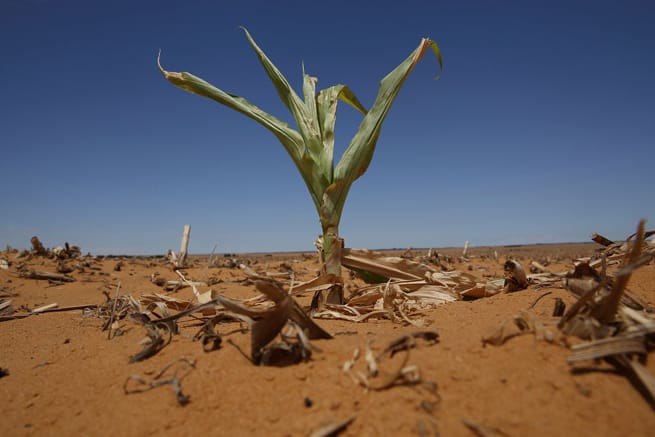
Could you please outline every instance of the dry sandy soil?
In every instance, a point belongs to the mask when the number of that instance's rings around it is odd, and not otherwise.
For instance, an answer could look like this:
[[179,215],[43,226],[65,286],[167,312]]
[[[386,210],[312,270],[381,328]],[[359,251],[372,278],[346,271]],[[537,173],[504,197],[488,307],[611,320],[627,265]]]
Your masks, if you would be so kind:
[[[476,436],[577,435],[610,436],[652,436],[655,431],[655,415],[648,399],[629,378],[607,363],[588,361],[569,366],[567,346],[537,339],[533,334],[519,335],[500,346],[484,345],[480,340],[548,292],[530,311],[551,327],[558,319],[551,316],[556,298],[562,298],[569,308],[576,299],[557,283],[542,289],[531,284],[528,289],[469,301],[455,301],[410,316],[430,322],[422,328],[385,319],[369,319],[362,323],[339,320],[315,319],[316,323],[333,335],[333,339],[311,341],[316,348],[309,361],[285,367],[254,366],[249,360],[250,336],[236,321],[217,326],[224,339],[220,348],[207,353],[193,337],[198,330],[197,323],[186,323],[167,347],[149,359],[128,365],[128,359],[143,348],[145,328],[126,318],[119,322],[121,334],[110,339],[95,311],[74,310],[33,315],[0,323],[0,366],[6,374],[0,378],[0,435],[245,435],[306,436],[328,424],[352,420],[340,436],[407,435]],[[56,272],[56,261],[44,257],[18,258],[16,253],[0,252],[0,258],[9,261],[8,269],[0,269],[0,293],[12,301],[17,314],[55,302],[61,307],[85,304],[104,304],[108,296],[165,293],[151,278],[180,279],[164,258],[85,257],[80,269],[78,260],[69,261],[75,281],[57,285],[44,280],[20,278],[18,268]],[[438,332],[438,343],[419,342],[409,353],[409,364],[419,368],[420,384],[397,384],[383,390],[367,390],[352,377],[365,370],[365,359],[360,357],[350,374],[342,369],[358,347],[363,353],[369,341],[373,352],[380,353],[391,341],[423,329]],[[503,262],[511,255],[528,267],[532,259],[546,264],[553,273],[572,269],[575,257],[593,254],[601,246],[594,244],[573,244],[471,249],[468,261],[456,259],[461,249],[439,251],[454,256],[453,267],[485,279],[503,277]],[[242,300],[259,294],[240,269],[229,266],[229,259],[221,255],[210,263],[208,257],[193,257],[186,278],[211,284],[213,291]],[[320,268],[314,253],[239,255],[237,262],[248,262],[257,272],[294,272],[296,280],[310,280]],[[180,406],[170,383],[141,393],[125,394],[124,385],[133,374],[150,381],[172,361],[180,368],[181,388],[189,403]],[[652,262],[634,273],[627,287],[651,308],[655,306],[655,269]],[[345,295],[364,283],[348,276]],[[188,286],[171,294],[189,300],[193,291]],[[311,293],[297,299],[303,307],[310,305]],[[183,356],[195,364],[193,368],[181,368]],[[655,373],[653,356],[646,364],[651,373]],[[399,364],[391,359],[387,364],[390,370]]]

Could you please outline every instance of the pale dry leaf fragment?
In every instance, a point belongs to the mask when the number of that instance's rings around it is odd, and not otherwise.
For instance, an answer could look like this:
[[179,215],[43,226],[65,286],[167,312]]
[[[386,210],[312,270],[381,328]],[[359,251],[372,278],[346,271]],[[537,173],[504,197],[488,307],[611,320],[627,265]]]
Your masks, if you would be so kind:
[[377,362],[375,358],[371,349],[371,344],[372,340],[369,339],[366,344],[365,359],[367,364],[368,374],[373,377],[377,376],[378,372]]
[[371,306],[375,304],[382,296],[382,292],[379,286],[373,287],[365,287],[354,292],[347,301],[347,305],[352,306]]
[[421,377],[420,370],[418,366],[414,364],[403,367],[401,373],[403,380],[411,384],[416,384],[421,381]]
[[44,271],[35,271],[27,269],[19,271],[19,276],[22,278],[40,280],[46,280],[58,283],[69,282],[73,282],[76,280],[72,277],[64,274],[53,273]]
[[190,300],[182,299],[169,295],[155,293],[153,294],[145,294],[141,296],[140,301],[141,305],[147,306],[153,303],[158,302],[162,302],[169,308],[178,311],[184,311],[194,306]]
[[290,294],[293,296],[307,292],[323,291],[328,289],[336,283],[342,282],[342,279],[335,275],[327,274],[322,274],[315,278],[314,278],[309,281],[294,285],[293,290]]
[[[196,299],[199,303],[204,303],[200,301],[200,293],[198,290],[198,286],[203,285],[207,285],[202,282],[192,281],[188,280],[182,273],[180,270],[175,270],[176,274],[180,277],[183,283],[192,288],[194,295]],[[179,258],[178,262],[184,263],[186,258],[186,252],[184,259]]]
[[51,309],[59,307],[57,303],[52,303],[50,304],[44,305],[40,307],[32,309],[31,312],[31,313],[35,314],[39,313],[46,312]]
[[575,265],[573,272],[567,273],[564,275],[563,282],[564,287],[572,294],[577,297],[580,297],[591,291],[597,291],[601,283],[601,278],[598,272],[586,262],[580,262]]
[[174,264],[176,268],[184,268],[186,265],[187,254],[191,227],[189,224],[184,224],[183,235],[181,241],[179,254]]
[[536,261],[532,260],[530,264],[531,265],[531,269],[535,269],[532,271],[535,271],[541,273],[550,273],[550,271],[544,266],[540,263]]
[[567,360],[570,363],[583,360],[593,360],[610,356],[634,353],[641,354],[646,354],[647,350],[643,335],[624,335],[596,340],[572,346],[570,351],[572,351]]
[[621,316],[637,325],[646,332],[655,332],[655,321],[652,317],[648,317],[646,312],[642,311],[638,311],[634,309],[627,306],[623,306],[620,310]]
[[528,287],[528,283],[527,277],[525,271],[522,266],[518,261],[514,260],[507,260],[504,265],[505,287],[508,292],[523,290]]
[[342,371],[347,374],[353,368],[355,363],[359,357],[360,352],[359,348],[355,348],[355,349],[351,358],[352,359],[345,361],[342,367]]
[[448,291],[444,291],[444,288],[434,285],[426,285],[406,295],[410,299],[415,300],[422,304],[430,306],[437,306],[442,304],[456,301],[457,297],[453,296],[452,292]]
[[[213,302],[220,304],[229,312],[241,317],[249,323],[251,328],[251,355],[253,363],[268,365],[285,365],[295,361],[297,357],[304,358],[309,356],[310,350],[304,336],[310,339],[321,338],[332,338],[332,336],[317,325],[309,318],[291,296],[282,288],[280,284],[271,279],[258,279],[254,281],[257,288],[276,304],[271,308],[260,310],[247,307],[236,301],[223,296],[217,295]],[[297,327],[299,341],[295,344],[285,341],[268,346],[288,322],[293,322]]]
[[495,295],[503,291],[504,289],[505,279],[498,279],[496,280],[492,280],[485,283],[476,283],[474,286],[464,290],[459,293],[461,297],[466,298],[471,298],[475,299],[479,298],[488,297]]
[[631,370],[635,376],[639,379],[643,386],[648,392],[650,396],[650,401],[655,404],[655,376],[649,371],[647,367],[639,362],[624,355],[619,357],[618,358],[620,363]]
[[354,382],[360,385],[366,389],[370,389],[370,385],[368,379],[368,375],[363,372],[359,370],[355,370],[355,377],[353,377]]
[[345,420],[338,422],[332,419],[331,419],[324,424],[320,426],[309,434],[309,437],[334,437],[338,436],[341,432],[345,431],[348,426],[355,420],[356,416],[353,415],[349,418]]
[[0,299],[0,316],[8,316],[15,312],[12,304],[12,300],[6,299]]
[[[388,315],[388,311],[384,310],[374,310],[363,314],[357,315],[351,315],[332,309],[325,309],[318,312],[314,313],[313,318],[327,318],[345,320],[357,323],[361,323],[371,318],[383,318]],[[333,308],[336,306],[332,306]]]
[[458,293],[473,287],[477,284],[477,278],[471,274],[453,270],[454,271],[427,272],[424,276],[428,283],[436,285],[440,285],[448,289]]
[[[127,362],[131,364],[148,358],[156,354],[168,344],[172,341],[172,331],[168,324],[162,323],[158,324],[152,323],[145,324],[147,335],[149,340],[141,351],[133,355]],[[167,335],[167,339],[164,339],[164,334],[161,332],[164,331]]]
[[478,437],[493,437],[499,435],[505,435],[505,433],[500,432],[494,428],[493,430],[483,426],[477,422],[466,418],[462,418],[462,423]]
[[291,303],[289,319],[296,323],[310,339],[331,339],[333,336],[316,324],[303,310],[300,306],[282,287],[279,283],[269,280],[258,280],[254,282],[258,290],[264,294],[274,302],[278,304],[288,299]]
[[602,323],[608,323],[613,321],[617,312],[626,286],[630,278],[632,271],[643,265],[640,257],[644,241],[644,231],[645,221],[641,220],[638,226],[637,232],[634,236],[634,240],[632,240],[630,248],[625,255],[622,262],[621,270],[616,273],[614,283],[608,295],[596,306],[592,308],[592,315]]
[[239,267],[244,273],[247,276],[252,278],[253,277],[262,277],[258,273],[248,266],[244,264],[240,264]]
[[276,337],[287,322],[291,313],[291,296],[276,305],[273,309],[266,311],[262,311],[253,321],[251,328],[251,355],[256,365],[260,362],[262,354],[262,349]]
[[384,279],[419,280],[423,278],[426,272],[432,271],[427,265],[409,260],[399,257],[389,257],[379,253],[367,250],[359,249],[350,249],[344,248],[342,251],[341,261],[343,266],[356,271],[363,271]]

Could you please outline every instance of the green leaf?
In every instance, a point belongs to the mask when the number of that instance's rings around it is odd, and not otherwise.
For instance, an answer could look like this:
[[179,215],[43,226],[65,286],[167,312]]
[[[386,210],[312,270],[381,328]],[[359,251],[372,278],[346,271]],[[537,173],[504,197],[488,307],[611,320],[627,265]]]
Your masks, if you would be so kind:
[[[381,81],[377,97],[371,109],[367,111],[348,87],[344,85],[338,85],[316,92],[317,79],[306,74],[303,67],[303,100],[296,94],[284,76],[263,52],[246,29],[242,27],[250,44],[284,104],[292,114],[297,124],[297,132],[284,122],[265,112],[244,98],[224,92],[205,81],[189,73],[168,72],[162,68],[158,58],[159,69],[168,81],[190,92],[210,98],[247,116],[270,130],[283,145],[299,170],[317,209],[324,230],[338,226],[344,203],[352,183],[366,171],[372,159],[382,124],[392,104],[409,74],[429,48],[436,54],[441,72],[443,64],[439,48],[435,41],[423,39],[415,51]],[[364,114],[364,119],[337,166],[334,169],[334,134],[337,106],[339,99]]]
[[[256,53],[269,78],[273,83],[281,99],[292,114],[296,122],[299,131],[304,141],[304,153],[310,152],[315,160],[322,144],[316,110],[314,103],[314,94],[316,79],[304,74],[303,83],[303,90],[305,94],[305,102],[302,101],[292,88],[284,76],[277,68],[256,43],[248,31],[242,27],[251,46]],[[327,182],[332,172],[332,168],[329,169],[318,166],[312,170],[320,172]],[[307,99],[307,93],[311,94],[311,99]]]
[[397,67],[381,81],[377,97],[372,107],[360,125],[358,130],[335,169],[333,183],[327,188],[326,194],[330,201],[321,213],[332,216],[332,220],[340,218],[344,203],[352,183],[366,171],[372,159],[383,122],[407,77],[429,48],[436,54],[441,70],[442,62],[440,51],[436,43],[429,39],[424,38],[416,49]]
[[[344,101],[365,115],[367,111],[348,87],[344,85],[337,85],[320,91],[316,97],[318,117],[322,140],[321,167],[328,167],[333,170],[334,133],[336,120],[336,115],[338,100]],[[332,170],[328,181],[332,182]]]
[[224,91],[217,88],[200,78],[189,73],[170,72],[163,69],[158,56],[158,65],[161,72],[169,82],[187,91],[200,96],[206,97],[233,109],[256,121],[273,133],[283,146],[296,165],[304,180],[317,207],[322,203],[322,195],[329,182],[322,177],[320,172],[314,171],[315,163],[306,156],[304,142],[302,136],[287,124],[262,110],[244,98]]

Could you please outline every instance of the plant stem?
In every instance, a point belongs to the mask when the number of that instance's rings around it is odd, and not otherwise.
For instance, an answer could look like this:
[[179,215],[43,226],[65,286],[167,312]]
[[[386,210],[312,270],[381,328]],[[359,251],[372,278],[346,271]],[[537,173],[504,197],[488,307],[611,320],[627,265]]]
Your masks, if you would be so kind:
[[[323,257],[324,263],[323,267],[324,273],[334,275],[340,278],[342,277],[341,262],[341,250],[343,246],[343,241],[339,238],[338,225],[329,225],[323,227]],[[344,304],[343,287],[342,283],[337,283],[329,291],[325,302],[335,304]]]

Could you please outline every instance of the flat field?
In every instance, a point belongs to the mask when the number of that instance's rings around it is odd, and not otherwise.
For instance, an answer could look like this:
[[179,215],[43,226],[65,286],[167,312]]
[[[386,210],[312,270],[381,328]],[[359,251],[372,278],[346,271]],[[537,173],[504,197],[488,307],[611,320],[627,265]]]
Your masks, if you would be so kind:
[[[236,435],[306,436],[313,435],[373,436],[386,435],[495,436],[587,435],[592,436],[653,436],[655,417],[649,398],[631,376],[600,359],[568,364],[569,346],[580,340],[558,337],[549,342],[531,333],[518,335],[497,346],[482,342],[524,309],[555,333],[558,318],[551,315],[558,297],[570,308],[577,299],[557,281],[547,284],[532,284],[523,290],[417,309],[407,315],[415,324],[383,317],[371,317],[361,322],[323,318],[313,320],[334,338],[314,341],[310,359],[288,366],[255,366],[250,360],[250,333],[245,323],[229,320],[215,327],[222,340],[219,348],[208,352],[194,338],[203,321],[201,313],[187,318],[169,344],[151,358],[129,364],[129,359],[143,349],[147,330],[130,317],[115,320],[112,339],[103,327],[109,321],[95,309],[48,312],[0,322],[0,363],[4,376],[0,378],[0,436],[36,435]],[[191,302],[195,294],[190,286],[167,292],[164,287],[182,279],[164,257],[81,257],[60,262],[47,257],[0,252],[8,267],[0,270],[0,291],[19,316],[54,302],[60,308],[82,305],[101,305],[118,296],[166,295]],[[180,271],[188,281],[198,282],[198,293],[209,291],[242,301],[260,295],[239,264],[245,264],[260,275],[272,274],[286,284],[316,278],[320,268],[316,253],[192,256],[188,268]],[[596,243],[472,248],[463,260],[461,248],[437,250],[444,267],[472,275],[482,282],[504,277],[503,265],[510,256],[528,269],[533,260],[555,273],[573,270],[575,259],[592,256],[602,247]],[[395,340],[425,331],[439,334],[436,343],[416,338],[412,348],[380,363],[379,376],[370,376],[366,358],[367,347],[377,357]],[[655,306],[655,269],[652,261],[634,272],[626,288],[644,304],[647,315]],[[24,272],[64,272],[68,265],[70,282],[30,279]],[[366,285],[346,269],[345,297]],[[379,382],[402,367],[413,373],[386,386]],[[189,401],[181,406],[173,384],[156,384],[172,377],[177,370],[179,395]],[[294,297],[305,310],[310,306],[312,291]],[[155,387],[135,394],[124,392],[151,386],[139,385],[133,374]],[[428,251],[415,249],[403,255],[417,260]],[[651,374],[655,374],[652,353],[644,363]],[[167,373],[157,379],[158,373],[172,363]],[[330,425],[344,424],[329,435]],[[387,251],[386,255],[402,255],[401,251]]]

